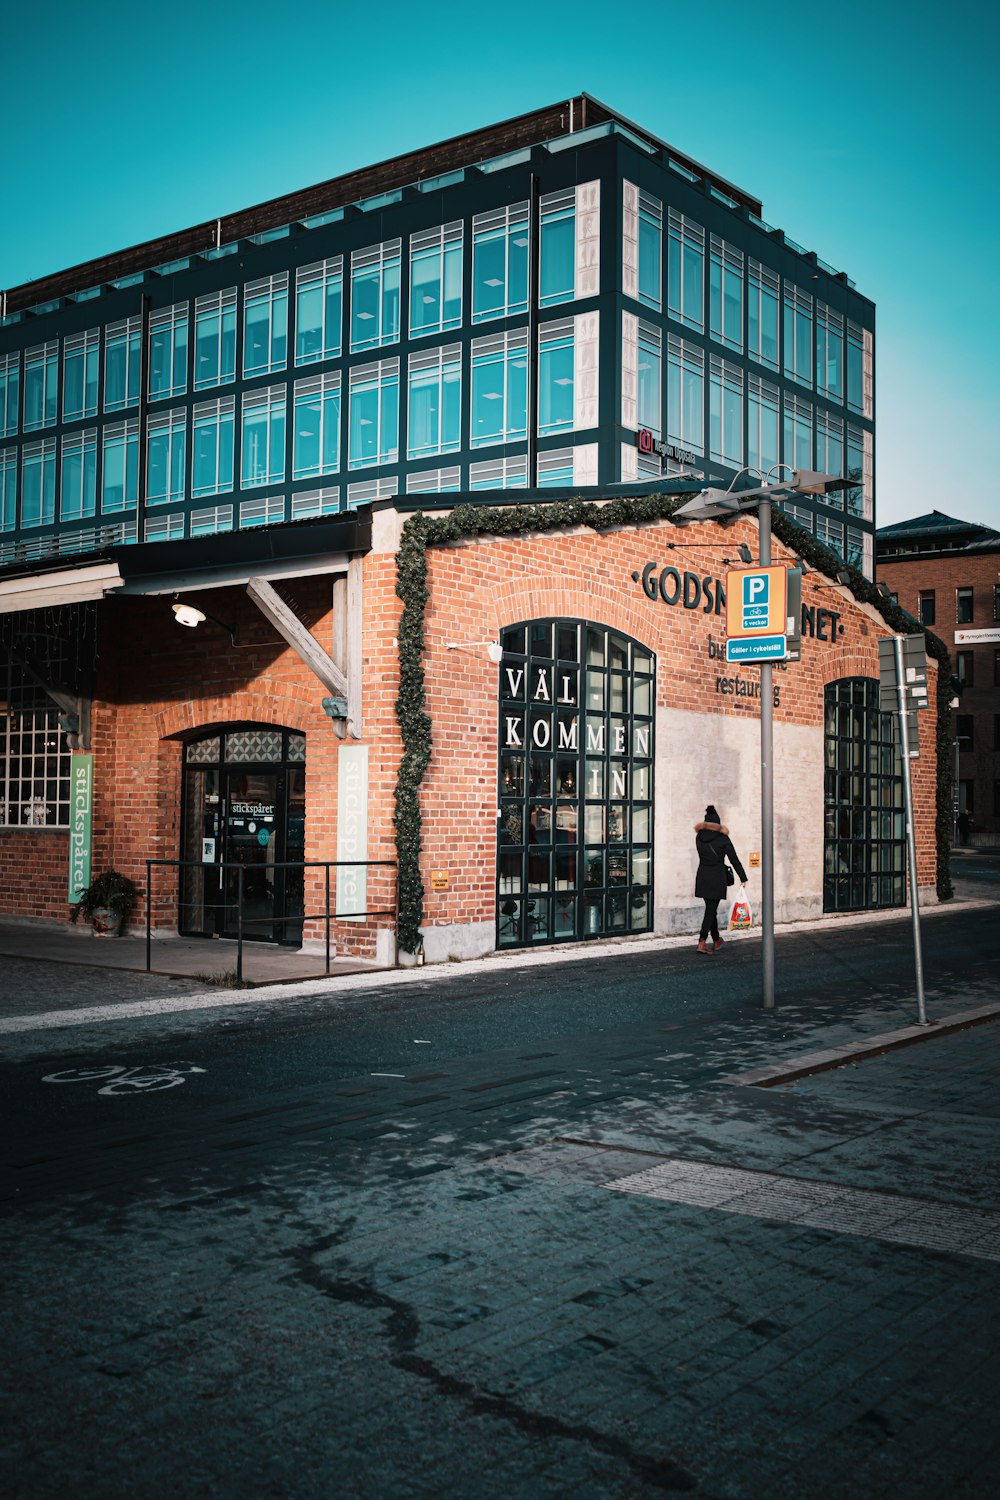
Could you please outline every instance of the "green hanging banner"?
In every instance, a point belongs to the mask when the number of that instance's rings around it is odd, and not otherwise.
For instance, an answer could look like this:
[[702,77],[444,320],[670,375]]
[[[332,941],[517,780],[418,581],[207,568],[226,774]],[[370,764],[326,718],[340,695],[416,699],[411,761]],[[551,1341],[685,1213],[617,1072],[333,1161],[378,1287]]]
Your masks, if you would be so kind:
[[79,900],[80,891],[91,883],[91,860],[93,793],[93,755],[89,753],[76,753],[71,758],[70,791],[69,888],[68,899],[72,905]]

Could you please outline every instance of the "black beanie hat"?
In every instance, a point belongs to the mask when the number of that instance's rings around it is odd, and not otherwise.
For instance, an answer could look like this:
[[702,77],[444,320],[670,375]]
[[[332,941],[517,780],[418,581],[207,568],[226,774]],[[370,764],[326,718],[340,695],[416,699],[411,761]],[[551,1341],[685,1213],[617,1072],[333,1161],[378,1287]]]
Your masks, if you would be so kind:
[[705,814],[705,821],[710,823],[721,824],[721,819],[717,810],[714,805],[710,804],[706,807]]

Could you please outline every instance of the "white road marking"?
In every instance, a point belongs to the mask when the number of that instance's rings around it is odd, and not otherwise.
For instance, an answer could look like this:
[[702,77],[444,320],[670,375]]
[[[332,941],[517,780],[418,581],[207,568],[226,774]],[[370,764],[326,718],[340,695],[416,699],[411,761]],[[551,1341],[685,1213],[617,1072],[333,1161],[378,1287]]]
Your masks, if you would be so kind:
[[842,1233],[1000,1262],[1000,1213],[868,1189],[674,1158],[641,1172],[603,1183],[606,1189],[664,1201],[836,1233]]

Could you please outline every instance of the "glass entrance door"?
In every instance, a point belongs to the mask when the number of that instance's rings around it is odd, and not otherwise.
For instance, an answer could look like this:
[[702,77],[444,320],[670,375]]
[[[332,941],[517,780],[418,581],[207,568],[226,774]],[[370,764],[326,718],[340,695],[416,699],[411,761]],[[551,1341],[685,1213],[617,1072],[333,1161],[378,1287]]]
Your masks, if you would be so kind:
[[298,946],[302,941],[303,870],[280,866],[303,859],[305,848],[305,736],[280,729],[236,727],[187,744],[185,751],[179,929],[185,935],[237,937],[239,927],[239,889],[243,881],[243,938]]
[[222,848],[224,903],[222,936],[237,936],[239,924],[239,894],[242,881],[243,937],[281,941],[280,931],[275,931],[276,901],[276,864],[282,860],[283,851],[278,848],[283,843],[285,778],[278,773],[262,771],[258,768],[225,767],[223,783],[223,825]]

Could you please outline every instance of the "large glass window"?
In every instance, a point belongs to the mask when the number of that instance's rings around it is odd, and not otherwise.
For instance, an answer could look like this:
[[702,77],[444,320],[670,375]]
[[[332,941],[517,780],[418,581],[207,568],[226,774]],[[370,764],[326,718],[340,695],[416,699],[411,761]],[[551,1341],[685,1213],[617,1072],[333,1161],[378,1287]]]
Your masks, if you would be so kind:
[[744,380],[742,368],[714,355],[710,359],[709,406],[710,422],[710,457],[738,469],[743,466],[743,396]]
[[783,445],[783,462],[793,468],[809,469],[813,467],[812,451],[813,425],[813,408],[811,403],[786,394],[784,402]]
[[852,411],[871,419],[874,411],[874,337],[872,332],[848,320],[847,327],[847,403]]
[[673,318],[699,331],[704,330],[704,275],[705,231],[698,223],[672,209],[668,212],[668,311]]
[[341,379],[339,370],[297,381],[294,390],[293,479],[301,479],[336,472],[340,466]]
[[132,420],[106,425],[103,430],[102,459],[101,509],[103,513],[115,513],[135,510],[137,505],[139,444],[138,421]]
[[149,395],[151,399],[169,398],[184,394],[187,388],[188,306],[186,302],[150,314],[149,327]]
[[785,377],[810,386],[813,378],[813,300],[811,296],[786,280],[784,287],[784,371]]
[[[844,424],[842,419],[820,409],[816,412],[816,468],[821,472],[838,477],[844,473]],[[825,498],[827,504],[843,508],[845,491],[835,491]]]
[[473,223],[473,322],[522,314],[528,309],[529,204],[525,201],[475,216]]
[[849,526],[846,530],[846,542],[843,556],[846,562],[860,571],[864,571],[865,565],[865,538],[862,532]]
[[186,409],[179,408],[149,415],[147,426],[147,455],[146,494],[147,502],[152,505],[175,502],[183,499],[185,494],[187,416]]
[[340,356],[342,347],[343,293],[343,257],[337,256],[320,262],[298,268],[296,275],[296,327],[295,362],[298,366]]
[[0,450],[0,532],[10,532],[17,528],[17,467],[18,453],[15,447]]
[[194,390],[200,390],[231,382],[235,379],[236,353],[236,312],[237,290],[234,287],[198,298],[195,305],[195,355]]
[[704,352],[699,346],[670,334],[668,340],[668,441],[700,453],[704,453]]
[[969,624],[973,622],[974,616],[974,594],[973,587],[956,587],[956,612],[955,616],[957,624]]
[[640,190],[638,197],[638,301],[658,311],[662,308],[662,238],[663,206],[658,198]]
[[285,369],[287,361],[288,286],[288,272],[283,272],[247,284],[244,293],[244,339],[243,368],[244,376],[251,377],[273,373]]
[[497,942],[503,948],[593,937],[609,932],[648,931],[652,921],[652,872],[655,669],[653,656],[637,643],[599,624],[575,620],[539,620],[506,628],[501,635],[499,726]]
[[936,622],[936,595],[934,589],[919,590],[918,603],[918,618],[921,624],[929,626],[934,626]]
[[413,338],[450,331],[459,327],[462,320],[462,276],[463,226],[461,220],[413,234],[410,241],[410,334]]
[[105,336],[105,372],[104,411],[109,412],[121,410],[137,405],[140,397],[142,319],[135,317],[108,325]]
[[836,519],[824,514],[817,514],[815,521],[815,535],[819,541],[843,558],[845,549],[844,524],[842,519]]
[[458,450],[460,445],[461,397],[461,347],[456,344],[412,355],[409,362],[408,380],[409,385],[407,454],[412,459]]
[[76,520],[94,515],[96,508],[97,470],[97,432],[95,427],[63,436],[61,448],[60,499],[60,517],[63,521]]
[[540,223],[539,306],[545,307],[572,300],[575,294],[576,252],[576,190],[570,189],[542,196],[539,207]]
[[663,210],[661,201],[625,180],[623,184],[623,240],[622,286],[625,294],[658,311],[662,308],[662,232]]
[[[0,825],[14,827],[67,827],[69,823],[71,751],[58,723],[60,711],[33,675],[0,647],[0,783]],[[77,687],[69,642],[83,641],[79,619],[67,608],[47,613],[45,632],[35,631],[32,642],[36,668],[47,680],[60,682],[73,692]],[[37,627],[40,617],[23,616],[23,624]]]
[[18,430],[19,422],[20,362],[20,354],[16,352],[0,356],[0,438],[15,434]]
[[825,689],[825,792],[824,911],[863,910],[903,905],[905,897],[905,839],[902,770],[893,714],[878,711],[879,686],[876,680],[856,678],[829,683]]
[[349,467],[353,469],[380,464],[395,463],[398,458],[399,384],[399,359],[392,358],[350,370],[349,407]]
[[637,381],[638,403],[637,410],[638,428],[650,430],[657,437],[662,436],[662,415],[663,405],[662,382],[662,334],[659,328],[640,319],[638,323],[638,360]]
[[235,398],[231,396],[195,405],[193,411],[192,434],[192,499],[232,490],[234,479],[234,450]]
[[278,482],[285,477],[286,387],[277,385],[243,393],[242,405],[241,440],[241,488],[249,488]]
[[472,341],[471,444],[473,448],[527,438],[527,332],[523,328],[505,333],[486,336]]
[[751,257],[748,264],[748,351],[751,356],[770,370],[777,371],[779,367],[779,307],[780,281],[778,275]]
[[31,431],[56,424],[58,413],[58,339],[27,349],[25,353],[24,378],[24,431]]
[[575,327],[572,317],[543,325],[539,329],[538,390],[538,434],[542,436],[573,429],[574,423]]
[[743,351],[743,291],[744,257],[742,252],[729,243],[713,234],[710,243],[710,332],[712,337],[732,350]]
[[401,242],[399,238],[352,253],[351,352],[379,347],[398,340],[400,328],[400,272]]
[[858,483],[845,493],[845,506],[850,514],[860,517],[866,515],[865,494],[865,434],[859,429],[848,424],[846,450],[846,476]]
[[780,420],[778,387],[759,377],[751,374],[748,378],[748,407],[747,464],[757,469],[765,476],[779,461],[779,432]]
[[834,401],[842,402],[844,398],[843,363],[844,353],[844,321],[842,315],[818,300],[816,306],[816,387],[819,392]]
[[100,330],[95,328],[82,334],[66,338],[63,347],[63,420],[68,421],[96,415],[98,404],[98,386],[100,347]]
[[22,449],[22,508],[21,523],[25,528],[54,523],[55,517],[56,473],[56,446],[54,438],[25,444]]

